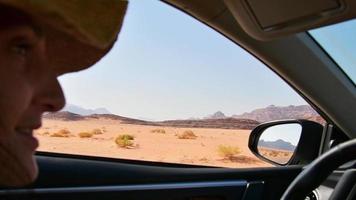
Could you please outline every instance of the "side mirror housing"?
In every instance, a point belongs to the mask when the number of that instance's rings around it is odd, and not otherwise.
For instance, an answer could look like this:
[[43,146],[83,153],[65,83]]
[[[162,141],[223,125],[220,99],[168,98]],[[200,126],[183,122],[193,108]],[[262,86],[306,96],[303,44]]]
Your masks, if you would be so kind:
[[252,131],[249,138],[249,148],[258,158],[278,166],[301,164],[305,164],[309,163],[317,157],[319,153],[323,132],[323,126],[318,123],[312,121],[299,119],[301,120],[290,120],[274,121],[261,124],[254,129]]

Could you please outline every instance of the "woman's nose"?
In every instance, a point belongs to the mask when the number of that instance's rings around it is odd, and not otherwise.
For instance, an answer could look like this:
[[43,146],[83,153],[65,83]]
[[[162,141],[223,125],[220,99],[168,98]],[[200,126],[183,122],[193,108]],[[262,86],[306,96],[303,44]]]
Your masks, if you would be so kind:
[[64,107],[65,103],[65,98],[63,92],[63,91],[56,76],[52,75],[54,76],[48,76],[46,77],[44,82],[43,83],[38,85],[38,90],[34,99],[35,104],[36,104],[41,107],[42,112],[53,112],[61,110]]

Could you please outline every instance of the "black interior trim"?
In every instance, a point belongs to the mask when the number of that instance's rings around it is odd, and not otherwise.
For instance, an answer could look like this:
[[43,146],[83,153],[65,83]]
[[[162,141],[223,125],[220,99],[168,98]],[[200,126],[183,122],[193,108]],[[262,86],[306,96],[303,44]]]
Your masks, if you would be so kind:
[[40,173],[36,182],[29,187],[43,188],[50,187],[64,187],[91,186],[127,184],[157,183],[178,182],[221,180],[236,180],[257,181],[277,181],[282,183],[283,181],[275,178],[278,177],[285,177],[284,181],[288,182],[299,174],[303,166],[299,166],[259,168],[244,168],[240,169],[222,168],[195,168],[177,167],[155,166],[151,166],[143,164],[132,164],[117,162],[111,162],[92,160],[88,160],[68,158],[55,158],[48,156],[37,156],[37,160],[39,167]]
[[347,170],[343,175],[337,184],[330,198],[330,199],[335,200],[355,199],[353,192],[356,189],[354,189],[356,186],[356,170],[354,169],[350,170]]
[[152,161],[128,159],[116,158],[104,157],[87,155],[73,154],[50,152],[37,151],[36,154],[38,156],[50,157],[57,158],[81,159],[88,160],[97,161],[114,162],[118,162],[128,164],[138,164],[142,165],[142,164],[150,166],[176,167],[195,168],[222,168],[220,167],[209,166],[199,165],[182,164],[178,163],[169,163]]
[[347,162],[351,161],[355,159],[356,143],[356,139],[351,140],[336,146],[315,160],[304,170],[294,180],[290,185],[283,195],[281,199],[286,200],[294,200],[301,199],[307,194],[311,193],[313,189],[321,185],[330,174],[339,167]]
[[[262,197],[266,200],[279,199],[290,183],[302,170],[303,166],[299,165],[283,167],[247,168],[234,169],[230,168],[198,167],[197,166],[189,168],[184,165],[176,166],[160,166],[148,165],[143,161],[136,164],[130,163],[123,163],[114,159],[114,161],[107,161],[91,159],[85,159],[58,157],[38,155],[36,156],[40,172],[37,181],[33,184],[26,187],[26,189],[41,188],[80,187],[92,187],[116,185],[162,184],[171,183],[204,182],[245,180],[248,184],[247,188],[250,188],[242,195],[246,195],[248,199],[257,195]],[[133,199],[147,192],[141,192],[140,195],[128,194]],[[100,195],[91,194],[89,198],[98,197],[102,200]],[[205,190],[205,192],[213,192],[213,190]],[[167,192],[170,197],[173,193]],[[107,193],[109,200],[110,192]],[[159,195],[166,197],[164,194]],[[152,193],[153,196],[157,195]]]
[[[312,162],[316,157],[317,159],[320,149],[320,147],[323,134],[323,129],[324,127],[320,124],[316,122],[302,119],[297,119],[295,120],[278,120],[270,122],[263,123],[254,128],[251,133],[249,139],[248,146],[252,153],[257,157],[265,161],[273,164],[278,166],[283,166],[299,164],[306,164]],[[259,153],[258,146],[259,141],[260,137],[267,128],[282,124],[297,124],[301,125],[302,129],[299,141],[294,151],[292,156],[289,161],[283,164],[275,162],[265,157]]]
[[244,180],[232,180],[228,181],[217,181],[195,182],[182,182],[174,183],[152,184],[147,184],[125,185],[120,185],[100,186],[78,187],[68,187],[46,188],[39,188],[17,189],[10,189],[0,190],[0,195],[14,195],[39,194],[37,195],[46,194],[74,193],[85,193],[108,192],[114,192],[137,191],[141,191],[164,190],[183,189],[206,188],[211,188],[234,187],[247,187],[247,182]]
[[4,190],[0,191],[0,197],[8,199],[47,199],[45,200],[54,199],[98,199],[99,196],[101,200],[106,199],[127,199],[136,200],[141,199],[149,200],[170,199],[174,200],[197,199],[203,198],[204,199],[216,199],[233,200],[242,199],[246,189],[247,182],[242,180],[236,180],[234,181],[222,181],[200,182],[189,182],[175,183],[153,184],[126,185],[108,186],[78,187],[50,188],[18,189]]

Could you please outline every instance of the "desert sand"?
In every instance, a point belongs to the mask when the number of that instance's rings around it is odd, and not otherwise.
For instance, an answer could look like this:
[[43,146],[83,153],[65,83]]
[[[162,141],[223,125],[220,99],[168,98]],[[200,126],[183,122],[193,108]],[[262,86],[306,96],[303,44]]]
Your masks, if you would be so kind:
[[[36,135],[40,142],[39,151],[86,155],[137,160],[157,161],[162,162],[224,167],[233,168],[270,167],[273,166],[255,157],[248,148],[248,139],[250,130],[239,130],[208,128],[185,128],[163,127],[129,124],[124,124],[115,120],[99,118],[100,119],[89,119],[74,121],[69,121],[48,119],[44,119],[42,128],[36,131]],[[128,134],[134,136],[133,145],[127,148],[119,147],[115,142],[115,137],[123,134]],[[238,148],[239,152],[231,156],[223,156],[219,150],[220,145]],[[81,132],[90,132],[94,129],[100,129],[104,133],[93,135],[88,138],[82,138],[77,135]],[[187,130],[192,130],[197,137],[194,139],[179,139],[178,136]],[[63,129],[70,131],[67,137],[53,137],[53,134]],[[166,133],[156,133],[151,131],[155,129],[163,129]]]
[[293,152],[291,151],[284,150],[280,149],[275,149],[263,147],[259,147],[258,149],[260,153],[260,154],[269,159],[275,162],[283,164],[289,163],[288,162],[291,158],[293,156]]

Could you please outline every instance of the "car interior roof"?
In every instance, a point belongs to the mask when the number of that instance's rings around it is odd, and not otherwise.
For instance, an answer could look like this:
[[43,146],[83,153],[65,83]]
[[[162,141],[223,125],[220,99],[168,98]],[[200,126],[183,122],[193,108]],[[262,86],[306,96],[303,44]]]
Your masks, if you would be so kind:
[[210,0],[209,3],[199,0],[164,0],[164,2],[173,6],[214,29],[258,58],[283,79],[293,88],[322,115],[325,119],[334,123],[341,129],[351,138],[356,137],[356,126],[354,126],[354,119],[356,119],[356,94],[355,87],[333,60],[328,55],[314,40],[307,32],[303,32],[268,41],[262,41],[254,39],[243,30],[223,1],[219,0]]

